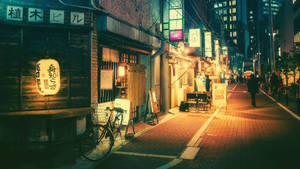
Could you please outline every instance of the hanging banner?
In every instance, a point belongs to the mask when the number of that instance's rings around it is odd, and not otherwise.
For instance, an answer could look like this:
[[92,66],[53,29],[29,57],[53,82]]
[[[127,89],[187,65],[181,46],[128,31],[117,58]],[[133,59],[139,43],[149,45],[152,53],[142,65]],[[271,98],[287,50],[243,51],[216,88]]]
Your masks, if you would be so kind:
[[205,43],[205,56],[208,57],[212,57],[212,42],[211,38],[212,38],[211,32],[206,32],[204,33]]
[[216,62],[219,62],[220,60],[220,48],[219,41],[218,40],[214,40],[215,48],[215,58]]
[[190,29],[189,32],[189,46],[192,47],[201,47],[201,33],[200,29]]
[[38,92],[42,95],[54,95],[59,92],[60,86],[60,69],[59,64],[56,60],[52,59],[42,59],[38,61],[36,65],[36,80],[37,88]]

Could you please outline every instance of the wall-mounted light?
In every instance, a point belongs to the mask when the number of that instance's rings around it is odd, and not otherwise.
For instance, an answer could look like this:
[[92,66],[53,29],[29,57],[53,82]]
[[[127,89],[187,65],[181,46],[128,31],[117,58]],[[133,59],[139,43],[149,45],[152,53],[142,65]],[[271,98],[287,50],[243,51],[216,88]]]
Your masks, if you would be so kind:
[[124,77],[125,75],[125,66],[122,66],[122,65],[118,67],[118,77]]
[[117,73],[116,82],[115,84],[117,88],[126,88],[127,86],[127,65],[125,64],[120,64],[117,68]]
[[52,59],[40,59],[36,64],[36,83],[39,94],[44,95],[53,95],[57,94],[60,89],[60,69],[59,64],[56,60]]

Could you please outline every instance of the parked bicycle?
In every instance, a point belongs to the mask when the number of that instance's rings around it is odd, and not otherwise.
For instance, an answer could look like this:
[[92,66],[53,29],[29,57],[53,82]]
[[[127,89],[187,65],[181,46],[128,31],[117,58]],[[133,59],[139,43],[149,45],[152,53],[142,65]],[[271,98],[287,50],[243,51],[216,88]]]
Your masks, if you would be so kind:
[[[123,120],[123,109],[119,108],[116,108],[112,109],[106,108],[106,116],[108,116],[108,120],[107,121],[104,125],[96,123],[95,125],[92,120],[87,120],[87,128],[80,140],[80,152],[83,157],[89,160],[93,161],[97,161],[105,159],[109,154],[111,151],[115,141],[115,136],[119,133],[121,137],[121,128]],[[91,117],[95,116],[92,112]],[[91,119],[93,118],[89,118],[87,119]]]

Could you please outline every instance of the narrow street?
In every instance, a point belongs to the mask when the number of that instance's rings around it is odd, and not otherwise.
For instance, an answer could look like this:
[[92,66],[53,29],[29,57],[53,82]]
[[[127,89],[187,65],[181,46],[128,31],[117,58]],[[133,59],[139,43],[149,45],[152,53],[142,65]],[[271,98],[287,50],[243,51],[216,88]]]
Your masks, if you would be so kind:
[[[250,103],[250,98],[245,85],[241,84],[233,88],[231,85],[228,90],[229,96],[227,108],[222,108],[218,113],[210,112],[201,112],[197,113],[185,112],[176,113],[173,117],[143,133],[115,152],[103,163],[98,164],[96,168],[106,168],[104,169],[123,168],[174,168],[178,169],[183,168],[218,169],[226,168],[235,169],[246,169],[286,168],[290,169],[297,168],[300,146],[300,122],[261,93],[257,95],[257,107],[253,108]],[[195,151],[197,154],[194,159],[182,159],[181,157],[189,142],[197,132],[198,136],[195,147],[199,148],[199,151]],[[216,115],[206,128],[202,128],[213,115]],[[203,130],[199,135],[199,130]]]

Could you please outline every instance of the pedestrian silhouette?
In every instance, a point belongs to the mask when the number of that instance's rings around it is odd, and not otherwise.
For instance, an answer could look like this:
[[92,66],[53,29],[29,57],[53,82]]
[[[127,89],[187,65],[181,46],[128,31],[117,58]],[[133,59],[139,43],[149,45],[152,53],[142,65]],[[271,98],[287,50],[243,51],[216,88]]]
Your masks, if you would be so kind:
[[256,107],[256,103],[255,96],[257,92],[258,94],[258,82],[254,75],[255,74],[251,74],[250,78],[247,83],[248,91],[250,93],[251,97],[251,103],[253,107]]
[[273,97],[276,96],[277,96],[277,91],[279,87],[279,80],[278,76],[274,73],[272,73],[270,80],[271,89],[271,93]]

